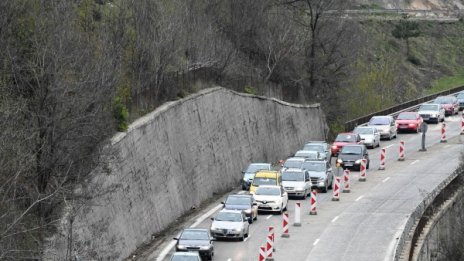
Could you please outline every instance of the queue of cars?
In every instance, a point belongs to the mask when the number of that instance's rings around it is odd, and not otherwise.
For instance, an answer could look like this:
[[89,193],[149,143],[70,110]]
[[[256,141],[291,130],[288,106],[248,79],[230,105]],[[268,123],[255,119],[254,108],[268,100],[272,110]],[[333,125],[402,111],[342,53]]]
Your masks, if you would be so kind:
[[422,104],[416,112],[402,112],[395,118],[389,115],[372,117],[366,126],[358,126],[351,132],[339,133],[331,146],[326,141],[312,141],[305,144],[302,149],[281,163],[278,170],[274,169],[271,163],[251,163],[243,172],[241,183],[242,189],[249,192],[244,194],[230,194],[222,203],[224,208],[211,218],[212,222],[209,229],[191,228],[184,229],[176,239],[176,253],[171,256],[172,261],[194,260],[212,260],[214,253],[214,242],[218,239],[237,239],[243,242],[249,235],[250,225],[258,219],[258,212],[263,211],[276,213],[280,214],[287,209],[289,197],[306,198],[312,189],[316,188],[324,193],[332,188],[334,178],[331,165],[332,157],[337,157],[335,163],[342,168],[360,169],[362,160],[367,160],[366,168],[369,169],[370,161],[368,148],[373,149],[380,146],[381,139],[391,139],[396,138],[399,132],[419,132],[422,122],[443,122],[446,115],[452,115],[464,107],[464,91],[456,96],[439,96],[431,103]]

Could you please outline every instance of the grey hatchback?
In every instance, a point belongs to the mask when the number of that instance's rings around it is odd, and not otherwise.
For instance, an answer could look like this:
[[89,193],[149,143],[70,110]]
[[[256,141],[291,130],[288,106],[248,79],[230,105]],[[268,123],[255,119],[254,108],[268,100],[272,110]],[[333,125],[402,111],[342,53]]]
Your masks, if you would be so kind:
[[366,169],[370,168],[369,167],[369,163],[370,163],[368,152],[366,147],[363,143],[359,145],[345,145],[339,154],[337,161],[337,165],[338,164],[343,168],[355,168],[359,170],[360,170],[362,160],[365,159],[367,160]]

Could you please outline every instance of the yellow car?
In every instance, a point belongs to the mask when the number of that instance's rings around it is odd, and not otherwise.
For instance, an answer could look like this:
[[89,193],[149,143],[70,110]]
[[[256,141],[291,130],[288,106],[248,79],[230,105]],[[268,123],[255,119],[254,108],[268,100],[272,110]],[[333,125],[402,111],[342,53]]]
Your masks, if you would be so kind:
[[282,181],[281,180],[281,175],[279,171],[262,170],[257,172],[256,173],[252,182],[250,186],[250,193],[254,194],[258,186],[263,185],[273,185],[280,186]]

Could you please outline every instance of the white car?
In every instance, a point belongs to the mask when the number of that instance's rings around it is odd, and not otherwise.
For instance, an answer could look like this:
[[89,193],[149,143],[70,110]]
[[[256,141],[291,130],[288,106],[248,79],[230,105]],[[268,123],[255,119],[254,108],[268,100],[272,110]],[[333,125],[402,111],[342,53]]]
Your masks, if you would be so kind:
[[381,138],[385,138],[390,140],[397,137],[397,129],[394,118],[391,116],[388,115],[384,116],[373,116],[368,123],[368,126],[378,128],[376,129],[380,132]]
[[287,192],[289,196],[301,197],[302,199],[306,199],[307,195],[311,190],[312,184],[310,179],[309,172],[301,169],[288,169],[283,172],[282,173],[281,177],[282,181],[282,185]]
[[210,229],[211,236],[215,238],[236,238],[242,241],[249,235],[249,224],[251,221],[251,217],[247,217],[243,211],[233,210],[226,210],[224,209],[218,212],[214,218],[211,218],[212,222]]
[[419,107],[418,111],[419,115],[423,118],[423,121],[428,122],[434,122],[438,123],[439,122],[443,122],[445,119],[445,111],[440,104],[434,104],[426,103],[428,104],[423,104]]
[[282,186],[270,185],[262,185],[257,188],[255,192],[255,199],[258,204],[258,211],[271,211],[281,213],[287,209],[288,199],[288,194]]
[[360,135],[364,145],[366,145],[366,147],[374,148],[380,146],[380,134],[376,127],[371,127],[363,126],[359,126],[354,129],[354,133],[358,133]]

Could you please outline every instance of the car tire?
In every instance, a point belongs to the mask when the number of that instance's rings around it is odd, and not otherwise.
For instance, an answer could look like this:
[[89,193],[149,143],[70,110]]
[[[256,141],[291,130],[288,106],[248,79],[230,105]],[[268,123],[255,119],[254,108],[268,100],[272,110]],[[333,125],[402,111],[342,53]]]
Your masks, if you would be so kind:
[[282,214],[284,210],[283,209],[283,202],[280,209],[278,212],[278,214]]
[[370,160],[369,162],[368,160],[366,167],[366,169],[369,169]]
[[245,237],[245,235],[241,236],[243,237],[239,237],[239,241],[244,241]]
[[328,185],[329,184],[325,183],[325,187],[321,188],[321,192],[323,193],[327,193],[328,189]]
[[305,200],[307,197],[307,193],[308,195],[307,190],[305,190],[304,193],[303,197],[302,195],[302,200]]

